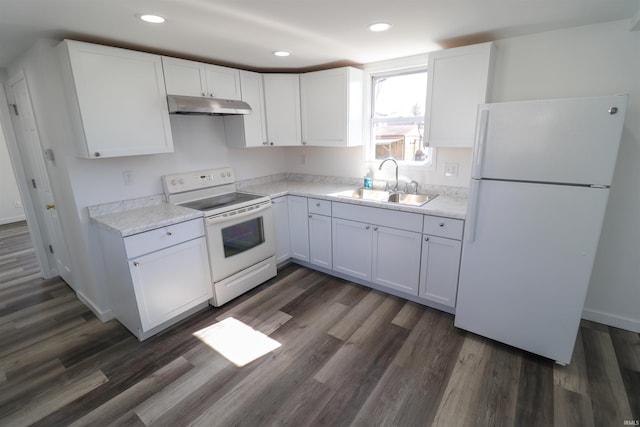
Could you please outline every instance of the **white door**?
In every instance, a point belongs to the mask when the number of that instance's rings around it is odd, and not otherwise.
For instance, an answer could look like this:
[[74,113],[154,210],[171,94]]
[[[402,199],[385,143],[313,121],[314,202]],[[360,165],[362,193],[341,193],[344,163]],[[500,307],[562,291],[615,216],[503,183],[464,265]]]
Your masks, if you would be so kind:
[[418,296],[421,249],[421,234],[407,231],[377,226],[373,226],[373,243],[372,282],[413,295]]
[[291,256],[290,246],[289,217],[287,196],[283,196],[272,199],[276,252],[276,262],[280,263],[288,260]]
[[367,281],[371,281],[372,273],[372,228],[370,224],[336,218],[332,218],[333,247],[333,269],[338,272],[359,278]]
[[288,203],[290,227],[290,249],[292,257],[304,261],[309,261],[309,245],[308,222],[308,215],[307,198],[298,196],[288,196]]
[[211,65],[207,65],[205,70],[207,85],[207,95],[214,98],[231,99],[236,100],[241,98],[240,93],[240,77],[239,70],[223,67]]
[[33,111],[26,80],[23,76],[19,76],[10,83],[10,89],[15,107],[12,113],[12,120],[25,173],[29,180],[28,185],[36,216],[47,256],[48,268],[43,267],[45,277],[52,276],[56,274],[62,277],[69,285],[73,284],[71,272],[69,254],[58,216],[54,196],[50,186],[35,118]]
[[264,74],[263,79],[265,98],[265,109],[267,125],[267,132],[269,143],[276,146],[297,146],[301,145],[301,117],[299,78],[298,74]]
[[422,254],[419,296],[445,305],[454,308],[456,303],[461,249],[461,242],[457,240],[425,235],[423,239],[422,248]]
[[627,104],[627,95],[618,96],[510,102],[483,105],[479,110],[478,137],[474,153],[473,177],[540,182],[611,185]]
[[329,269],[332,269],[332,247],[331,224],[331,217],[317,214],[310,214],[308,222],[309,232],[309,247],[310,257],[309,261],[313,264]]
[[465,229],[455,320],[456,326],[564,363],[570,362],[597,247],[609,190],[569,186],[491,181],[482,181],[478,189],[472,188],[470,208]]
[[138,304],[143,332],[148,330],[207,300],[213,296],[206,242],[204,238],[199,238],[158,251],[130,260],[129,264],[136,298]]

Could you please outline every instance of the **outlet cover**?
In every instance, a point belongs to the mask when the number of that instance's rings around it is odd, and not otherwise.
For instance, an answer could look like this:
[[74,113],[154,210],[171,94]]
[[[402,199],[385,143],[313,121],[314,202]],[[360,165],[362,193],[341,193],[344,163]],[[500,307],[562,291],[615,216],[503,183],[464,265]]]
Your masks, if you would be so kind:
[[445,176],[448,177],[458,176],[458,172],[459,164],[457,163],[445,163]]

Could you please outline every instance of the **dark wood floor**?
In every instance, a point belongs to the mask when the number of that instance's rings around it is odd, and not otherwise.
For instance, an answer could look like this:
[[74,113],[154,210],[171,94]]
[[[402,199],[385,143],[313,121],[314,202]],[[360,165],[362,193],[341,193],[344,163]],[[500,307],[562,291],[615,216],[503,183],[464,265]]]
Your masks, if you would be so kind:
[[[209,308],[141,344],[116,321],[101,324],[60,279],[43,280],[33,277],[37,267],[24,223],[0,226],[0,426],[110,425],[297,426],[622,426],[640,420],[640,335],[584,321],[571,365],[566,367],[456,329],[450,315],[294,265],[287,267],[274,279],[220,309]],[[278,341],[282,346],[244,367],[237,367],[196,337],[201,330],[231,316]]]

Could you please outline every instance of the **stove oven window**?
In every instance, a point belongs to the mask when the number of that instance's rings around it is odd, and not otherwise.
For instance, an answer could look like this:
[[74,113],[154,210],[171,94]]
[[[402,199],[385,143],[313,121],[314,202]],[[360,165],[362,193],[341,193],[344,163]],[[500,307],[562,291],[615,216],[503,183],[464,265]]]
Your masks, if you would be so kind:
[[222,238],[225,258],[228,258],[251,249],[265,242],[262,217],[259,217],[234,225],[222,229]]

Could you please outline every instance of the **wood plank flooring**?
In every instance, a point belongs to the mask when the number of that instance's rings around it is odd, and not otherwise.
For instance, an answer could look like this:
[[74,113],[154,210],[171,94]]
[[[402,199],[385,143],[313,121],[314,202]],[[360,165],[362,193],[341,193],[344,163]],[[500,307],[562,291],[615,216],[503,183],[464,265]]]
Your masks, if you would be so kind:
[[[38,279],[37,265],[24,222],[0,227],[0,426],[110,425],[129,426],[454,426],[619,426],[640,421],[640,335],[585,321],[581,327],[572,363],[567,367],[460,330],[453,327],[453,316],[295,265],[286,266],[275,278],[221,308],[207,308],[161,334],[141,343],[116,321],[100,323],[61,279]],[[282,346],[243,367],[238,367],[193,335],[231,316],[279,342]]]

